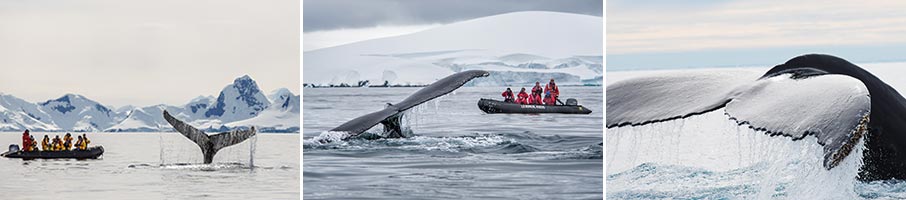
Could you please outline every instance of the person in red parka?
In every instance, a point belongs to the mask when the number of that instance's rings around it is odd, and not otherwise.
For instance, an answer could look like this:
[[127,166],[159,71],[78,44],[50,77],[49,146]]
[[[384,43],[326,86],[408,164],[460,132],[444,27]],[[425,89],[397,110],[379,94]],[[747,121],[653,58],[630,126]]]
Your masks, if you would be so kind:
[[543,88],[538,81],[535,85],[531,90],[531,93],[530,98],[532,98],[532,104],[538,104],[538,105],[542,104],[541,100],[543,99],[541,97],[543,93]]
[[507,88],[506,91],[503,92],[502,95],[504,97],[504,101],[507,102],[513,103],[515,100],[514,94],[513,93],[510,88]]
[[539,105],[541,105],[541,94],[539,91],[539,93],[531,95],[532,96],[528,97],[532,99],[532,104]]
[[555,102],[550,92],[549,91],[545,93],[545,96],[543,100],[544,105],[555,105]]
[[553,78],[551,78],[549,84],[547,84],[545,88],[545,92],[549,92],[554,102],[557,102],[559,95],[559,90],[555,83]]
[[530,104],[528,105],[535,104],[536,104],[535,96],[537,96],[533,93],[532,93],[528,95],[525,101],[525,104]]
[[25,131],[22,136],[22,149],[23,151],[27,151],[32,143],[30,140],[29,131],[30,130],[25,130]]
[[525,88],[523,87],[520,92],[517,96],[516,103],[523,104],[528,104],[529,95],[526,92]]
[[532,102],[535,104],[542,104],[541,100],[543,99],[541,97],[543,93],[543,88],[540,84],[540,82],[536,82],[535,86],[532,89],[532,95],[531,95],[534,101]]

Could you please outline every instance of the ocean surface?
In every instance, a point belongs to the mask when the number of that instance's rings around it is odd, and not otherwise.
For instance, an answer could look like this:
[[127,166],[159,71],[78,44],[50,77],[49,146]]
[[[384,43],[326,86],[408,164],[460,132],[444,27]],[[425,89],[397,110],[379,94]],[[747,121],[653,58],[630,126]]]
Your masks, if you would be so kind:
[[[807,137],[799,141],[793,141],[787,137],[772,137],[745,127],[738,126],[720,110],[687,118],[635,127],[607,128],[606,157],[607,199],[902,199],[906,198],[906,181],[891,181],[861,182],[855,179],[862,164],[862,143],[838,166],[829,171],[823,168],[823,147],[818,145],[816,137]],[[861,65],[902,93],[906,90],[906,79],[902,79],[902,63],[880,63]],[[672,73],[680,70],[662,70],[658,71],[642,71],[608,72],[607,84],[628,78],[661,73]],[[765,72],[769,68],[738,68],[759,73]],[[716,70],[712,69],[692,69],[697,70]],[[738,70],[725,68],[719,70]]]
[[[58,159],[52,160],[26,160],[0,157],[0,180],[4,181],[0,188],[4,195],[1,199],[299,199],[299,134],[260,134],[241,143],[222,149],[215,157],[214,164],[202,164],[201,152],[195,144],[177,133],[87,133],[92,146],[104,146],[105,152],[101,159],[91,160]],[[21,144],[21,133],[0,133],[0,143],[5,153],[8,144]],[[39,141],[46,133],[33,133]],[[49,133],[51,137],[59,133]]]
[[[303,92],[303,198],[308,199],[603,199],[602,133],[603,129],[603,100],[602,87],[561,87],[561,98],[576,98],[582,105],[594,111],[588,115],[541,114],[485,114],[477,108],[479,98],[501,99],[500,94],[505,88],[495,87],[464,87],[450,94],[418,106],[405,114],[404,122],[416,136],[412,138],[367,140],[361,139],[322,144],[312,139],[349,120],[382,109],[387,102],[396,103],[420,88],[305,88]],[[368,132],[380,133],[383,128],[379,125]]]

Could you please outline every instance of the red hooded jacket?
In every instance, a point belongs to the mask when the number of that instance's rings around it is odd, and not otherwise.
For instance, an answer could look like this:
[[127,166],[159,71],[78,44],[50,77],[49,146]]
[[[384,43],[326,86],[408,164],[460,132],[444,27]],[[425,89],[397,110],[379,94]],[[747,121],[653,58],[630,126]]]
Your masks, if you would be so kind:
[[552,97],[555,99],[558,98],[559,94],[559,90],[555,83],[551,82],[545,87],[545,91],[550,92]]
[[32,142],[31,143],[30,138],[27,130],[23,133],[22,140],[22,144],[23,142],[22,149],[23,151],[28,149]]
[[511,102],[515,100],[514,94],[510,91],[504,91],[501,95],[504,97],[506,102]]
[[516,99],[516,103],[524,104],[528,104],[528,100],[527,100],[529,96],[525,91],[521,91],[518,95],[518,98]]

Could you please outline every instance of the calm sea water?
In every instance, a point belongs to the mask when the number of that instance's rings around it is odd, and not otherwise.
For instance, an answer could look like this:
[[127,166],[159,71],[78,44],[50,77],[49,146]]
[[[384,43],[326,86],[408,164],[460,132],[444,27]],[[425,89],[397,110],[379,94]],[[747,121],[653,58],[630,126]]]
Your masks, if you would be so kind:
[[[319,144],[311,139],[353,118],[382,109],[386,102],[397,103],[419,88],[304,88],[303,145],[303,194],[305,199],[443,199],[456,198],[481,199],[603,199],[602,132],[603,100],[602,87],[561,87],[561,98],[577,98],[580,104],[592,110],[590,115],[543,114],[537,115],[515,114],[485,114],[476,107],[479,98],[498,98],[504,88],[476,87],[464,87],[451,94],[419,106],[407,113],[405,122],[417,136],[403,139],[355,140],[325,144]],[[380,125],[368,132],[380,132]]]
[[[299,199],[299,157],[298,144],[299,134],[260,134],[255,138],[221,150],[215,158],[214,164],[208,165],[201,164],[201,153],[197,146],[177,133],[88,133],[93,145],[101,145],[106,149],[103,158],[96,160],[77,160],[67,159],[26,161],[19,159],[0,158],[0,180],[4,181],[0,188],[5,194],[0,199]],[[0,142],[5,152],[7,144],[20,143],[21,133],[0,133]],[[45,133],[32,133],[40,135]]]

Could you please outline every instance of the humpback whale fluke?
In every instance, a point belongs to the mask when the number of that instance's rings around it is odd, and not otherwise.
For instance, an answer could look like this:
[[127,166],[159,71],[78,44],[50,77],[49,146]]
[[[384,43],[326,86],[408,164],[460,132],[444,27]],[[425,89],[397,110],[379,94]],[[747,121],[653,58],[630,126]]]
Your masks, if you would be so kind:
[[348,133],[342,138],[344,139],[358,135],[364,132],[379,123],[384,124],[384,130],[388,137],[395,138],[405,137],[400,126],[400,119],[405,111],[413,107],[438,97],[445,95],[457,89],[465,84],[469,81],[475,78],[488,76],[489,72],[481,70],[470,70],[459,72],[439,80],[417,91],[399,103],[393,104],[389,104],[382,110],[365,115],[351,120],[329,131],[344,132]]
[[785,63],[774,67],[764,74],[742,71],[693,72],[628,79],[607,86],[606,127],[636,126],[684,118],[723,109],[730,120],[772,136],[785,136],[797,140],[814,135],[824,150],[824,168],[829,169],[836,167],[851,151],[856,143],[864,138],[866,150],[862,158],[864,162],[858,178],[864,181],[906,178],[906,142],[906,100],[894,89],[867,71],[843,59],[828,55],[810,54],[793,58]]
[[253,125],[249,130],[236,130],[209,135],[203,131],[199,130],[184,122],[179,120],[172,116],[164,109],[163,114],[166,121],[172,125],[175,130],[197,144],[200,148],[204,156],[204,163],[208,164],[212,163],[214,155],[221,149],[242,142],[256,134],[256,130]]

